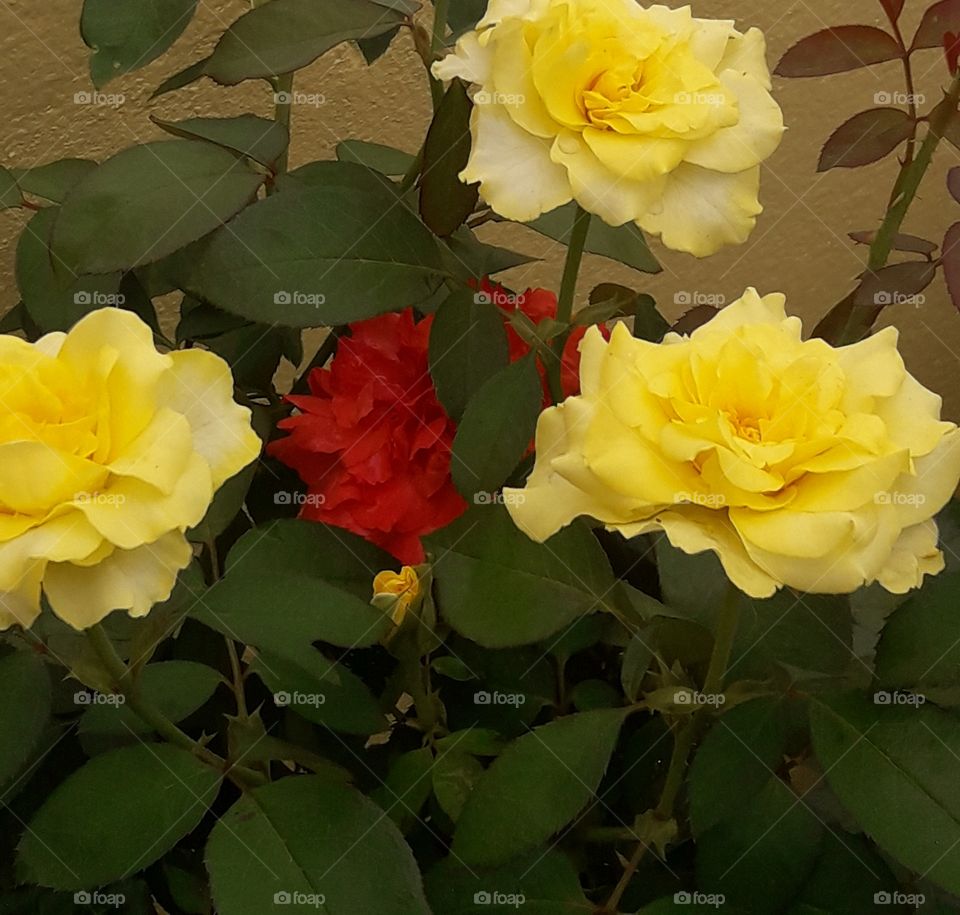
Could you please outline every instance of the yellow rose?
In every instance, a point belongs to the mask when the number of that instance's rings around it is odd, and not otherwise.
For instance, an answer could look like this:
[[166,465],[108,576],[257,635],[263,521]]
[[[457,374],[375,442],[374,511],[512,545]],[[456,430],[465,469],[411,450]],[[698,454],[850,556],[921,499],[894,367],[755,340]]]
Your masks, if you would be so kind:
[[373,584],[374,597],[372,602],[389,615],[394,624],[399,627],[404,621],[408,613],[415,605],[421,594],[420,580],[416,569],[404,565],[399,573],[389,570],[382,571],[375,576]]
[[543,413],[538,423],[536,464],[520,499],[505,499],[515,522],[533,539],[544,540],[579,515],[590,516],[628,537],[662,529],[673,545],[690,554],[714,550],[732,582],[752,597],[767,597],[784,584],[806,592],[845,593],[876,580],[891,592],[904,593],[944,567],[933,516],[951,497],[960,476],[960,429],[940,419],[941,400],[908,374],[897,351],[897,331],[890,327],[859,343],[836,349],[818,338],[802,342],[800,319],[785,316],[782,295],[759,297],[753,288],[688,337],[669,334],[659,346],[634,338],[621,323],[607,343],[594,327],[582,342],[581,395]]
[[760,163],[775,151],[783,134],[782,112],[771,96],[763,33],[754,28],[741,35],[730,21],[695,19],[687,6],[676,11],[663,6],[642,7],[633,0],[492,0],[476,29],[459,38],[455,52],[434,65],[433,72],[440,79],[460,78],[478,85],[472,119],[473,150],[461,180],[480,183],[481,195],[500,216],[526,222],[573,199],[614,227],[632,221],[670,247],[702,257],[747,239],[762,208],[758,201]]
[[32,344],[10,335],[0,335],[0,595],[0,628],[31,625],[40,611],[41,589],[57,615],[78,630],[94,625],[112,611],[122,608],[139,617],[170,595],[179,570],[189,563],[193,552],[183,532],[203,519],[217,488],[258,456],[261,443],[251,427],[249,411],[233,402],[233,378],[227,364],[214,354],[196,349],[159,354],[149,328],[131,312],[108,308],[87,315],[67,333],[52,333]]

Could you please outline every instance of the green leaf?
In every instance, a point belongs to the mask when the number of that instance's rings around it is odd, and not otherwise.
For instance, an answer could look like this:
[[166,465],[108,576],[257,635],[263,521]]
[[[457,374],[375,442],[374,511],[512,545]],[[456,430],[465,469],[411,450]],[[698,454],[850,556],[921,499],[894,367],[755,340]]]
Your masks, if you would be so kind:
[[748,804],[700,836],[697,843],[697,884],[703,892],[722,895],[731,908],[743,907],[755,915],[780,915],[796,894],[810,870],[819,850],[822,828],[817,818],[782,781],[773,777]]
[[208,144],[178,140],[133,146],[112,157],[80,181],[66,197],[53,228],[53,256],[68,273],[106,273],[156,261],[211,232],[249,203],[265,178],[232,153]]
[[486,11],[487,5],[486,0],[451,0],[448,15],[448,24],[453,33],[452,37],[457,37],[466,31],[474,28],[477,23]]
[[33,754],[50,719],[51,709],[51,683],[45,666],[39,657],[28,651],[19,650],[0,658],[0,733],[7,736],[0,744],[0,787],[4,786],[21,768]]
[[204,58],[179,71],[163,81],[151,95],[150,101],[161,95],[184,87],[204,77],[208,58]]
[[[627,265],[639,271],[649,273],[659,273],[663,269],[648,247],[642,231],[632,222],[619,227],[609,226],[598,217],[594,217],[591,221],[585,246],[585,252],[603,256]],[[576,204],[569,203],[539,217],[526,225],[543,235],[566,244],[569,240],[573,228]]]
[[[173,660],[147,665],[142,671],[139,685],[143,698],[174,722],[179,722],[201,708],[211,697],[219,684],[223,682],[219,672],[208,666],[193,661]],[[79,723],[79,733],[85,745],[107,738],[135,739],[139,736],[151,733],[151,729],[125,704],[94,704],[84,712]]]
[[606,769],[628,710],[618,709],[586,712],[562,718],[537,728],[515,741],[492,765],[471,794],[459,820],[452,847],[454,855],[470,866],[496,866],[533,849],[547,840],[577,816],[592,800]]
[[118,272],[102,275],[72,277],[63,270],[63,264],[57,265],[56,255],[50,248],[51,237],[59,211],[58,207],[49,207],[35,213],[25,227],[18,241],[15,264],[16,278],[24,306],[32,319],[43,332],[68,329],[87,313],[101,307],[120,304],[119,290],[122,275]]
[[736,816],[764,789],[782,763],[787,737],[783,703],[779,699],[759,698],[735,707],[717,719],[695,756],[690,772],[690,820],[694,835],[699,835],[722,821]]
[[317,724],[348,734],[370,735],[385,730],[388,725],[376,700],[362,680],[345,667],[324,657],[320,652],[314,651],[311,657],[305,657],[296,665],[268,652],[259,654],[251,666],[273,693],[275,703],[282,707],[288,707],[302,717]]
[[[226,575],[205,594],[193,616],[217,631],[311,669],[315,654],[314,641],[322,641],[347,648],[368,646],[376,643],[392,624],[387,617],[370,605],[373,579],[377,572],[397,565],[392,558],[364,540],[349,533],[309,521],[280,520],[265,528],[258,528],[243,535],[229,553]],[[279,601],[276,582],[284,581],[284,593]]]
[[530,263],[537,259],[505,248],[481,243],[467,226],[462,226],[454,233],[445,239],[442,249],[446,255],[446,261],[449,271],[462,282],[479,281],[488,276],[492,276],[503,271]]
[[453,823],[457,822],[471,793],[485,772],[483,765],[467,752],[456,748],[440,754],[435,761],[432,771],[432,787],[438,803]]
[[273,0],[249,11],[233,23],[220,39],[204,68],[204,73],[223,85],[232,85],[251,78],[269,78],[299,70],[343,41],[375,37],[403,23],[403,14],[367,0],[352,0],[348,3],[338,0]]
[[43,165],[25,169],[12,169],[11,171],[21,189],[31,194],[57,203],[61,202],[74,185],[98,167],[94,160],[68,158]]
[[862,695],[847,694],[824,700],[813,700],[810,710],[814,748],[831,787],[865,832],[884,850],[902,864],[955,894],[960,893],[960,798],[956,790],[956,767],[960,752],[960,720],[934,707],[875,705]]
[[129,0],[119,5],[111,0],[84,0],[80,26],[82,38],[87,46],[94,51],[90,59],[90,73],[95,86],[99,88],[117,76],[141,68],[164,53],[182,33],[194,15],[198,0]]
[[30,823],[18,847],[18,866],[23,880],[56,889],[75,890],[101,886],[143,869],[157,860],[197,826],[218,793],[221,776],[186,750],[164,744],[139,744],[96,757],[63,781],[50,795]]
[[530,445],[543,401],[543,390],[535,358],[529,355],[499,370],[486,381],[469,401],[458,425],[452,448],[451,473],[458,490],[470,501],[489,499],[512,473]]
[[284,779],[244,794],[213,829],[205,852],[214,901],[219,915],[264,915],[281,899],[285,912],[372,913],[379,915],[430,915],[413,855],[394,824],[382,810],[358,792],[338,782],[307,776]]
[[173,122],[151,116],[151,121],[172,135],[186,139],[205,141],[232,152],[249,157],[266,166],[274,164],[287,148],[289,141],[288,128],[279,122],[247,114],[229,118],[207,118],[199,117]]
[[500,755],[505,746],[504,740],[497,731],[484,728],[475,727],[460,731],[456,731],[436,741],[436,747],[438,751],[445,751],[455,748],[460,751],[483,757]]
[[357,164],[392,177],[404,176],[413,163],[416,157],[391,147],[367,141],[351,139],[337,143],[336,154],[339,161]]
[[539,850],[494,869],[469,868],[452,856],[444,858],[426,876],[426,892],[434,912],[438,915],[514,915],[518,912],[529,912],[535,915],[585,915],[592,908],[583,893],[577,872],[567,856],[554,849]]
[[621,670],[621,683],[625,695],[631,702],[635,702],[640,695],[642,683],[654,655],[651,632],[642,634],[634,634],[631,638],[624,653]]
[[957,613],[957,596],[960,585],[960,572],[951,572],[927,581],[923,588],[913,594],[886,622],[877,648],[876,673],[882,685],[893,688],[930,688],[960,686],[960,618]]
[[[289,181],[284,190],[248,208],[213,238],[189,282],[191,290],[221,309],[263,323],[302,327],[348,323],[416,303],[429,297],[439,284],[445,269],[436,239],[373,173],[348,163],[329,163],[324,175],[339,174],[343,183],[310,187]],[[369,176],[361,187],[355,183],[357,172]]]
[[615,582],[607,558],[591,532],[584,525],[572,524],[543,544],[535,543],[519,530],[502,507],[475,508],[444,529],[427,537],[428,549],[433,558],[436,594],[441,614],[457,632],[490,649],[540,642],[581,616],[601,608],[603,597]]
[[21,205],[23,201],[21,192],[14,175],[11,171],[0,165],[0,210],[17,207]]
[[509,363],[509,346],[504,321],[496,307],[482,295],[470,290],[461,290],[451,294],[438,309],[430,330],[429,352],[430,370],[438,398],[450,416],[457,421],[462,417],[469,401],[488,380]]
[[392,764],[385,780],[372,794],[372,799],[383,808],[405,835],[417,824],[421,809],[432,793],[431,772],[435,758],[429,748],[423,747],[400,755]]
[[460,181],[459,174],[466,167],[471,148],[470,117],[473,107],[464,85],[459,79],[453,79],[450,84],[439,106],[426,136],[420,188],[420,213],[426,225],[439,236],[449,236],[464,223],[473,211],[479,196],[479,184],[467,185]]
[[431,661],[431,668],[438,674],[459,682],[466,682],[475,678],[474,673],[457,657],[451,655],[436,658]]
[[249,489],[257,469],[257,464],[253,463],[228,480],[218,489],[210,506],[201,522],[187,532],[188,539],[194,543],[208,544],[217,538],[231,523],[242,509]]

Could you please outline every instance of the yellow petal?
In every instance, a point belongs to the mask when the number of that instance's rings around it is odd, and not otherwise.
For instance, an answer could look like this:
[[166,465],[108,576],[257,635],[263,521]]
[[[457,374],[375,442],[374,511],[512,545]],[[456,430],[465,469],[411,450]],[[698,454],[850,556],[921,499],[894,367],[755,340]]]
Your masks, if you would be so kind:
[[25,629],[29,628],[40,614],[41,581],[46,564],[41,560],[32,562],[25,570],[21,578],[13,584],[0,589],[0,630],[5,630],[17,624]]
[[161,407],[155,414],[149,425],[109,467],[113,474],[135,478],[148,483],[167,495],[173,491],[189,460],[193,447],[190,424],[184,416],[166,407]]
[[49,509],[71,500],[79,493],[91,493],[97,491],[106,481],[107,473],[104,468],[88,460],[54,450],[42,442],[21,441],[0,445],[0,503],[6,511],[33,514],[45,513]]
[[233,378],[228,364],[215,354],[196,349],[178,351],[172,354],[172,370],[163,377],[157,403],[185,416],[191,428],[194,449],[205,459],[209,466],[214,489],[259,457],[261,441],[252,428],[250,410],[235,403]]
[[54,612],[75,629],[82,630],[95,625],[115,610],[125,610],[135,617],[146,615],[154,605],[167,599],[172,592],[179,571],[188,565],[192,557],[192,549],[183,534],[176,532],[166,535],[155,542],[130,550],[116,550],[98,564],[86,567],[65,563],[50,563],[44,577],[44,590]]
[[937,575],[945,568],[944,556],[938,548],[938,528],[932,520],[903,529],[877,580],[883,588],[895,594],[905,594],[910,590],[921,586],[925,575]]

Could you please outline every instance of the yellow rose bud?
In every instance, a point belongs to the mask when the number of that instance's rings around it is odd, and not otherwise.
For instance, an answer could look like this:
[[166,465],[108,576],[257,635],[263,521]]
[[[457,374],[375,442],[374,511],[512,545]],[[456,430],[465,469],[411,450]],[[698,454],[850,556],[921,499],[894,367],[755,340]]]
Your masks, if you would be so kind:
[[389,570],[382,571],[375,576],[373,584],[374,597],[373,601],[374,605],[386,612],[397,627],[402,625],[408,613],[415,605],[421,596],[421,584],[416,569],[404,565],[399,573]]
[[694,19],[689,8],[643,7],[634,0],[490,0],[485,18],[458,40],[455,52],[433,66],[438,79],[460,78],[477,85],[471,124],[472,153],[460,180],[480,183],[481,194],[498,215],[527,222],[573,199],[612,226],[634,222],[672,248],[703,257],[748,238],[762,209],[758,201],[760,165],[778,147],[784,130],[781,110],[772,97],[763,33],[753,28],[742,35],[729,20]]
[[150,328],[133,313],[108,307],[87,315],[67,333],[51,333],[32,344],[10,335],[0,335],[0,400],[5,408],[0,423],[0,628],[31,625],[40,611],[41,589],[55,613],[78,630],[91,626],[118,608],[140,617],[170,595],[178,572],[191,561],[192,551],[184,532],[203,518],[219,485],[258,457],[261,442],[250,426],[250,411],[233,402],[233,379],[228,365],[214,354],[196,349],[159,354]]
[[581,395],[543,413],[537,426],[535,467],[520,498],[504,499],[517,525],[540,542],[580,515],[590,516],[628,537],[662,529],[674,546],[690,554],[713,550],[731,581],[752,597],[767,597],[784,584],[806,592],[845,593],[875,581],[891,592],[903,593],[944,568],[933,517],[952,496],[960,476],[960,429],[940,419],[941,400],[909,375],[897,350],[897,330],[888,327],[858,344],[836,348],[819,339],[802,340],[800,319],[785,316],[783,295],[762,297],[752,289],[688,337],[669,333],[661,345],[637,339],[620,323],[608,343],[594,327],[582,342]]

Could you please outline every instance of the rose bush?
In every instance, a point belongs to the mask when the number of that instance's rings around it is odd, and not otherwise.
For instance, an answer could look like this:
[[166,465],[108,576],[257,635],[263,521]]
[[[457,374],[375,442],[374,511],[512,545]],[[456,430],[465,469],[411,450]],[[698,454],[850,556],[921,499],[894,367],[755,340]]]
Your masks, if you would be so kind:
[[467,182],[479,182],[482,196],[499,215],[525,222],[572,200],[615,227],[631,221],[660,238],[666,246],[702,257],[747,239],[762,208],[758,200],[760,165],[778,146],[784,129],[781,111],[771,96],[764,37],[757,28],[739,33],[731,22],[693,18],[688,6],[675,10],[655,5],[646,8],[629,0],[493,0],[475,29],[458,39],[456,52],[433,66],[434,73],[443,80],[459,77],[478,86],[471,123],[473,142],[470,160],[460,177]]
[[593,330],[584,341],[581,380],[583,394],[543,413],[537,429],[537,464],[519,498],[507,501],[516,523],[541,542],[580,515],[590,516],[628,537],[661,529],[684,552],[715,551],[732,582],[753,597],[767,597],[784,584],[808,592],[847,593],[874,581],[899,594],[921,585],[923,576],[943,569],[933,517],[952,496],[960,476],[960,430],[940,418],[940,398],[921,386],[905,369],[896,347],[897,331],[889,327],[860,343],[835,349],[822,340],[802,340],[800,321],[784,313],[784,297],[749,291],[687,337],[669,333],[659,345],[635,339],[619,324],[608,344]]
[[140,617],[171,594],[177,575],[194,556],[184,532],[202,520],[218,487],[258,457],[261,443],[250,425],[250,412],[233,401],[233,380],[227,364],[213,354],[197,350],[161,354],[155,348],[150,328],[130,312],[106,308],[88,315],[67,333],[50,333],[32,344],[8,335],[0,336],[0,394],[5,412],[0,448],[3,470],[0,476],[0,629],[15,625],[29,627],[40,613],[41,590],[57,615],[76,629],[88,628],[119,608]]

